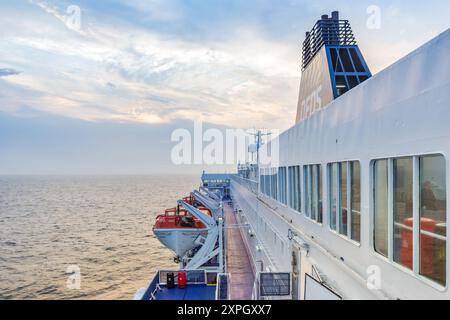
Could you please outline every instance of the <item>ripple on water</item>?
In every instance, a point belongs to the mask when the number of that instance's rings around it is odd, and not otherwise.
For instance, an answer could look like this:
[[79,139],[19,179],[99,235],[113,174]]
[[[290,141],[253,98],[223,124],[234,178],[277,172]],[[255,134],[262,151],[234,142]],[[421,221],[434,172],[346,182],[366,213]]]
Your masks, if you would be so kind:
[[[176,268],[172,261],[172,254],[149,232],[154,215],[175,204],[177,199],[188,193],[197,186],[198,177],[125,177],[17,177],[1,177],[0,190],[2,201],[0,208],[0,229],[3,241],[0,242],[0,299],[132,299],[136,290],[147,285],[150,279],[159,268]],[[81,290],[71,290],[67,288],[67,281],[74,271],[73,266],[77,267],[81,273]]]

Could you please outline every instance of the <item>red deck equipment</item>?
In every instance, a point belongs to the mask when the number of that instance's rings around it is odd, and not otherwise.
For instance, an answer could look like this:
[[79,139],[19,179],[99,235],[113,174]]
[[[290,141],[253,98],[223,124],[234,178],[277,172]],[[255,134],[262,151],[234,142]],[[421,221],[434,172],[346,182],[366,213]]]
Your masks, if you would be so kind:
[[178,286],[180,289],[184,289],[186,288],[187,280],[186,272],[182,271],[181,270],[178,274]]

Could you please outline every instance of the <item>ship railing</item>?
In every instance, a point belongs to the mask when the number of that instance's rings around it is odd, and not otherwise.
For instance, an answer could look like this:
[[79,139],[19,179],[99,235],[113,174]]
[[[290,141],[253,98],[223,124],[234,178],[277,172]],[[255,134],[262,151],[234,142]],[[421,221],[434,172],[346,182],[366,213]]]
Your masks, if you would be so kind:
[[216,298],[216,300],[230,300],[231,276],[229,273],[219,273],[217,276]]
[[258,194],[258,182],[253,180],[243,178],[239,176],[232,176],[232,180],[242,185],[253,192],[254,194]]
[[[425,236],[436,240],[445,241],[447,240],[447,237],[442,235],[425,230],[421,229],[423,230],[420,230],[420,233],[422,237]],[[404,231],[408,231],[412,233],[414,229],[410,226],[398,222],[394,222],[394,226],[399,229],[401,229]]]
[[142,297],[141,300],[154,300],[157,292],[159,288],[159,281],[160,277],[159,276],[159,272],[157,272],[153,278],[150,284],[145,292]]
[[148,287],[139,299],[142,300],[155,300],[159,291],[160,291],[162,286],[167,286],[167,276],[170,272],[174,274],[174,284],[178,286],[178,272],[186,272],[186,285],[215,285],[218,280],[219,280],[217,272],[205,270],[159,270],[155,275]]
[[189,285],[207,284],[207,274],[206,270],[161,270],[158,272],[159,278],[159,285],[167,285],[167,276],[170,272],[174,274],[174,282],[176,286],[178,283],[178,273],[181,272],[185,272],[187,280],[186,283]]

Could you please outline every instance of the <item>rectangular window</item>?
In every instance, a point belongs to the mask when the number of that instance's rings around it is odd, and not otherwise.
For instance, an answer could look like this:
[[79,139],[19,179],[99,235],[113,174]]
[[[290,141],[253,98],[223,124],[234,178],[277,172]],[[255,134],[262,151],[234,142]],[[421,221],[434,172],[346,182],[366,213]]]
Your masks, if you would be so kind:
[[260,180],[259,184],[260,182],[259,188],[260,186],[260,192],[263,193],[264,193],[264,169],[260,169]]
[[373,180],[374,230],[375,250],[392,261],[412,270],[415,274],[419,274],[432,280],[444,286],[446,285],[446,240],[447,236],[446,205],[446,159],[441,155],[430,155],[378,160],[374,162],[373,169],[374,182]]
[[360,237],[361,211],[360,206],[361,208],[361,197],[360,170],[360,166],[359,162],[355,161],[350,163],[351,169],[351,220],[350,225],[351,223],[351,239],[357,242],[360,242]]
[[322,177],[321,166],[318,165],[317,168],[317,185],[318,199],[317,218],[317,222],[322,223],[323,221],[323,212],[322,193]]
[[263,169],[263,194],[264,194],[269,197],[271,196],[271,175],[271,169]]
[[377,160],[374,165],[374,219],[375,217],[374,226],[375,227],[374,238],[375,250],[386,257],[388,257],[388,160]]
[[288,167],[288,174],[287,178],[288,182],[288,206],[291,208],[293,208],[294,195],[294,190],[293,171],[293,167]]
[[329,184],[330,188],[329,192],[330,198],[329,196],[330,202],[329,209],[330,215],[329,220],[330,218],[330,228],[334,230],[336,230],[336,225],[337,203],[337,172],[338,172],[337,168],[338,164],[336,163],[332,163],[334,164],[329,165]]
[[393,227],[394,231],[393,256],[394,261],[410,269],[413,268],[413,211],[413,158],[401,158],[393,160],[393,218],[394,222]]
[[298,209],[298,198],[300,193],[298,177],[298,166],[296,166],[292,168],[293,170],[293,183],[294,187],[293,202],[293,208],[294,210],[301,211],[296,209]]
[[264,193],[265,187],[264,182],[265,184],[264,177],[265,179],[264,173],[264,169],[260,169],[260,192]]
[[330,228],[351,239],[358,242],[360,241],[360,165],[358,161],[334,163],[328,165],[328,175],[330,191],[329,203],[330,221]]
[[272,168],[271,171],[270,182],[271,188],[270,193],[270,197],[275,200],[279,200],[277,199],[278,191],[277,181],[278,179],[278,171],[276,168]]
[[322,223],[322,198],[321,169],[321,165],[309,165],[303,167],[304,175],[304,195],[305,215],[315,221]]
[[305,206],[305,210],[304,212],[307,217],[310,217],[312,208],[312,197],[311,192],[312,194],[312,189],[311,182],[312,184],[311,177],[311,166],[304,166],[304,176],[303,174],[304,180],[304,187],[305,185],[304,192],[305,198],[304,202]]
[[281,203],[286,205],[287,204],[286,183],[286,168],[284,167],[280,167],[278,171],[278,184],[279,188],[278,192],[278,199]]
[[442,155],[420,157],[419,163],[420,169],[420,182],[420,246],[421,250],[420,259],[420,274],[425,276],[445,286],[446,282],[446,204],[446,166],[445,159]]
[[348,215],[348,211],[347,194],[348,196],[347,189],[347,162],[342,162],[344,163],[339,163],[339,167],[338,165],[340,179],[339,180],[339,188],[338,190],[340,198],[339,205],[339,232],[343,235],[347,235],[348,231],[347,227]]
[[[318,166],[312,166],[311,181],[312,193],[311,191],[312,197],[312,199],[316,199],[320,198],[318,196],[319,189],[318,187],[319,175],[318,170]],[[315,201],[313,200],[312,203],[312,208],[310,218],[317,221],[317,217],[319,201]]]
[[289,207],[299,212],[301,211],[301,187],[300,171],[300,167],[298,166],[292,166],[288,168],[289,186]]

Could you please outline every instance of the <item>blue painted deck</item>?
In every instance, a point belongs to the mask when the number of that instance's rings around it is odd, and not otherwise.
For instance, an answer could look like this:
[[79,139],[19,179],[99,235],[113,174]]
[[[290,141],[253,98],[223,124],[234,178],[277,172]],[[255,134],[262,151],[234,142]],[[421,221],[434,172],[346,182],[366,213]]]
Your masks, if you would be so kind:
[[169,289],[165,286],[161,288],[161,290],[156,293],[156,300],[215,300],[216,286],[198,285],[189,285],[184,289],[179,289],[178,287],[171,289]]

